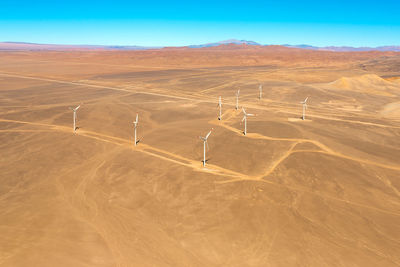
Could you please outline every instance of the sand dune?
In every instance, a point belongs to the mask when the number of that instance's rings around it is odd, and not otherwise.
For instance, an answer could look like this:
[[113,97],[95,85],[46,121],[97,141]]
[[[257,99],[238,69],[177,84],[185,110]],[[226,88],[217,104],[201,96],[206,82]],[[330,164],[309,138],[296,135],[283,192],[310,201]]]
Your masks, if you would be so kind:
[[377,75],[373,74],[365,74],[365,75],[354,77],[348,78],[350,77],[343,77],[332,83],[335,85],[342,88],[349,89],[356,89],[357,87],[374,86],[389,86],[393,83],[385,80]]
[[392,95],[386,91],[388,90],[386,89],[395,87],[398,88],[395,84],[382,78],[377,75],[373,74],[365,74],[365,75],[353,77],[343,77],[331,83],[333,87],[342,89],[356,91],[361,91],[367,93],[386,95]]

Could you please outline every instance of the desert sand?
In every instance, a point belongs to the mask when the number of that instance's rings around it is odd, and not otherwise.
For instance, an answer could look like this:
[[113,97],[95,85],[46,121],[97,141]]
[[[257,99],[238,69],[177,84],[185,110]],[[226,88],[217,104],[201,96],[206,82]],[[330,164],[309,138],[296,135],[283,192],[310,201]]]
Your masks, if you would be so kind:
[[[0,266],[307,266],[400,266],[400,78],[400,54],[392,52],[324,52],[278,47],[254,47],[242,45],[224,45],[219,47],[198,49],[180,48],[140,51],[0,51]],[[240,89],[240,106],[257,116],[248,118],[248,134],[244,137],[241,110],[235,111],[235,92]],[[199,138],[212,129],[206,167],[202,168],[203,144]],[[133,145],[133,122],[139,113],[138,146]],[[77,115],[77,133],[73,133],[71,108],[80,105]],[[301,120],[301,101],[309,97],[305,121]],[[218,121],[218,96],[222,96],[222,120]],[[263,84],[263,99],[258,99],[258,85]]]

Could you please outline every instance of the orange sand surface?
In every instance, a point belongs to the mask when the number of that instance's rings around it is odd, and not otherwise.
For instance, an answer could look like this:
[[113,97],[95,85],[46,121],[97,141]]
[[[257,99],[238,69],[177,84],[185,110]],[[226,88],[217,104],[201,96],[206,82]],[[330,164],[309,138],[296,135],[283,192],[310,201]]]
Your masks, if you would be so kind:
[[[286,266],[400,266],[400,82],[392,77],[400,77],[400,54],[392,52],[327,52],[275,47],[226,46],[198,49],[176,48],[142,51],[42,51],[0,52],[0,266]],[[202,167],[203,145],[198,136],[204,136],[212,127],[206,167]],[[248,135],[243,135],[241,106],[254,115],[247,120]],[[76,133],[72,130],[72,111],[68,108],[79,106]],[[133,122],[138,112],[138,146],[133,145]],[[301,120],[301,103],[309,96],[306,120]],[[222,120],[218,121],[218,96],[222,96]],[[240,89],[239,110],[235,110],[235,92]],[[263,99],[258,99],[258,85],[263,83]]]

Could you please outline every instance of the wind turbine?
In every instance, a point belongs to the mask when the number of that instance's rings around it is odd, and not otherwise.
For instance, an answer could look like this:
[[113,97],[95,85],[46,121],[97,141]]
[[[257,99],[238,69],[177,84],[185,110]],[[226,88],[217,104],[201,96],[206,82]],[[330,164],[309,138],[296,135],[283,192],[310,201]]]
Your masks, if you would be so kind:
[[73,130],[75,134],[76,132],[76,113],[77,111],[80,107],[80,105],[75,108],[72,108],[70,107],[71,110],[73,110]]
[[259,86],[259,97],[260,101],[262,97],[262,91],[263,87],[261,83]]
[[222,107],[221,96],[219,96],[219,101],[217,107],[219,107],[219,115],[218,120],[221,120],[222,118]]
[[133,122],[134,126],[134,144],[136,147],[137,143],[137,133],[138,117],[138,113],[136,116],[136,120]]
[[308,99],[308,96],[304,101],[300,102],[302,105],[303,109],[302,120],[305,120],[305,111],[307,108],[307,104],[306,103]]
[[207,150],[209,149],[207,140],[211,133],[213,129],[214,128],[212,128],[205,137],[203,137],[199,136],[199,137],[203,142],[203,167],[205,166],[206,162],[206,144],[207,146]]
[[235,106],[236,110],[238,110],[238,106],[239,100],[240,89],[238,89],[238,91],[236,93],[236,108]]
[[242,121],[243,122],[244,120],[244,126],[245,124],[244,131],[244,135],[248,134],[247,133],[247,116],[256,116],[253,114],[246,113],[245,109],[242,107],[242,110],[244,115]]

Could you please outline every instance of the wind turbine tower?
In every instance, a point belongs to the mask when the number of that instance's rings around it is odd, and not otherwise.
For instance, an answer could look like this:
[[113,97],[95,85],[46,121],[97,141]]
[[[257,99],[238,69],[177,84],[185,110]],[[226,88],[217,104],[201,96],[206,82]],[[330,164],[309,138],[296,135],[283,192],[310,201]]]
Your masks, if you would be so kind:
[[218,120],[221,120],[222,118],[222,105],[221,96],[219,96],[219,101],[217,107],[219,107],[219,115]]
[[207,141],[213,129],[214,128],[212,128],[205,137],[200,137],[202,136],[198,137],[203,141],[203,167],[205,166],[206,162],[206,144],[207,146],[207,150],[209,149],[208,145],[208,141]]
[[302,116],[302,120],[305,120],[305,111],[307,108],[307,103],[306,103],[308,99],[308,96],[304,101],[300,102],[302,105],[302,109],[303,107],[302,112],[303,110]]
[[244,115],[242,121],[243,122],[244,120],[244,135],[248,134],[247,133],[247,116],[256,116],[253,114],[246,113],[245,109],[242,106],[242,110]]
[[70,108],[73,112],[73,132],[76,133],[76,113],[77,111],[80,107],[80,105],[75,108],[71,108],[70,106]]
[[134,126],[134,145],[137,146],[137,133],[138,117],[138,113],[136,116],[136,120],[133,122]]

